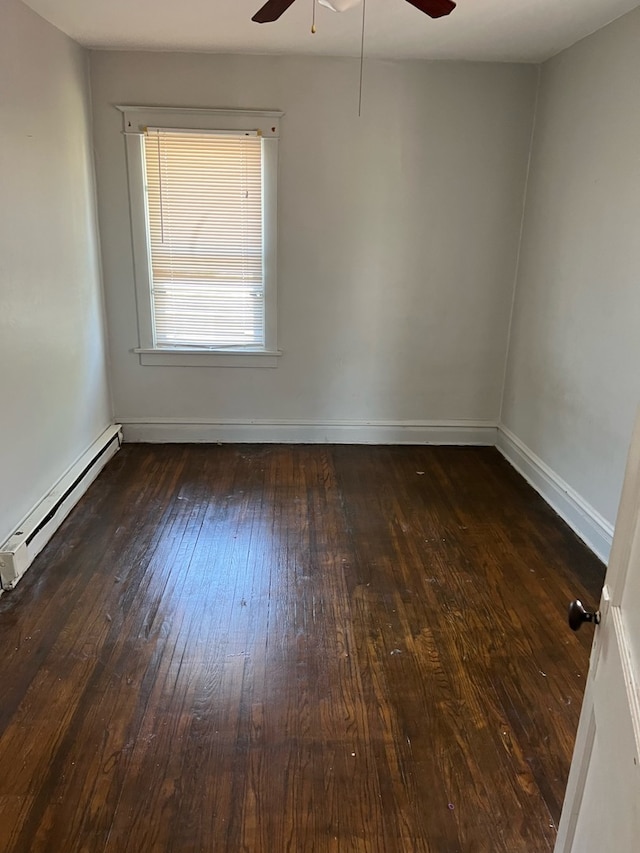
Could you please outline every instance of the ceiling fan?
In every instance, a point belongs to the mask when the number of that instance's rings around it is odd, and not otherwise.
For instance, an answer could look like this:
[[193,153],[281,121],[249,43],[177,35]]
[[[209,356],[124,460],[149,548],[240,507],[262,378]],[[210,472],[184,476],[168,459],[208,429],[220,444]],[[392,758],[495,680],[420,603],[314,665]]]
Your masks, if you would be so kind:
[[[437,18],[450,14],[456,7],[456,3],[451,0],[406,0],[412,5],[430,17]],[[275,22],[296,0],[267,0],[263,7],[252,17],[253,21],[260,23]],[[355,3],[342,0],[328,0],[320,2],[335,11],[343,11]]]

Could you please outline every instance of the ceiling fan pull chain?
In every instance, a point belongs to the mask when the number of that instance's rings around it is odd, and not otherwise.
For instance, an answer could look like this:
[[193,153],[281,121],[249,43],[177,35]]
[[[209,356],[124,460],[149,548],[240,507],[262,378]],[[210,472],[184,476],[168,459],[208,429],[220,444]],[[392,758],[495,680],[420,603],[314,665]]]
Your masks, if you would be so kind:
[[358,117],[361,117],[362,107],[363,79],[364,52],[365,46],[365,34],[366,12],[366,0],[363,0],[362,27],[361,46],[360,67],[359,96]]
[[312,0],[312,22],[311,33],[314,34],[317,32],[316,21],[316,16],[317,0]]

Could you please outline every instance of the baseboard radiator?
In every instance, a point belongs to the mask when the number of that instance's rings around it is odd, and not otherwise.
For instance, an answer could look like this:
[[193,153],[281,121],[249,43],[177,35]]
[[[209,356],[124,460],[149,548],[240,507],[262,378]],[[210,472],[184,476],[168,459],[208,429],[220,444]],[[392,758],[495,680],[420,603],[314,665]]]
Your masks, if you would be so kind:
[[122,435],[120,424],[108,428],[102,434],[58,482],[0,548],[0,587],[2,591],[13,589],[49,540],[104,467],[121,447]]

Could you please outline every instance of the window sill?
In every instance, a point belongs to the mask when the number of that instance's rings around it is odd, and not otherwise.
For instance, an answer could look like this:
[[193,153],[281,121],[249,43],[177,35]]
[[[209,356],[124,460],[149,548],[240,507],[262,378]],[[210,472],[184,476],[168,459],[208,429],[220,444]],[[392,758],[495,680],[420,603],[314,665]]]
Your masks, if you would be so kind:
[[156,366],[222,367],[276,368],[282,353],[278,351],[263,351],[257,352],[198,350],[188,349],[184,350],[176,349],[153,349],[137,348],[133,351],[139,355],[141,365]]

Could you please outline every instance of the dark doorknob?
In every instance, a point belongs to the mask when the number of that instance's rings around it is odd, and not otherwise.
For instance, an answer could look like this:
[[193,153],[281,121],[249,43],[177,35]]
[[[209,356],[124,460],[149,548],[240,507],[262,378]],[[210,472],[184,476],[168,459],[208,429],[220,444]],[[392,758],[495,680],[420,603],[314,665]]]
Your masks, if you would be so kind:
[[600,624],[600,615],[599,611],[593,612],[586,611],[581,601],[576,599],[569,604],[568,613],[568,620],[570,628],[574,631],[578,630],[584,622],[592,622],[595,624]]

